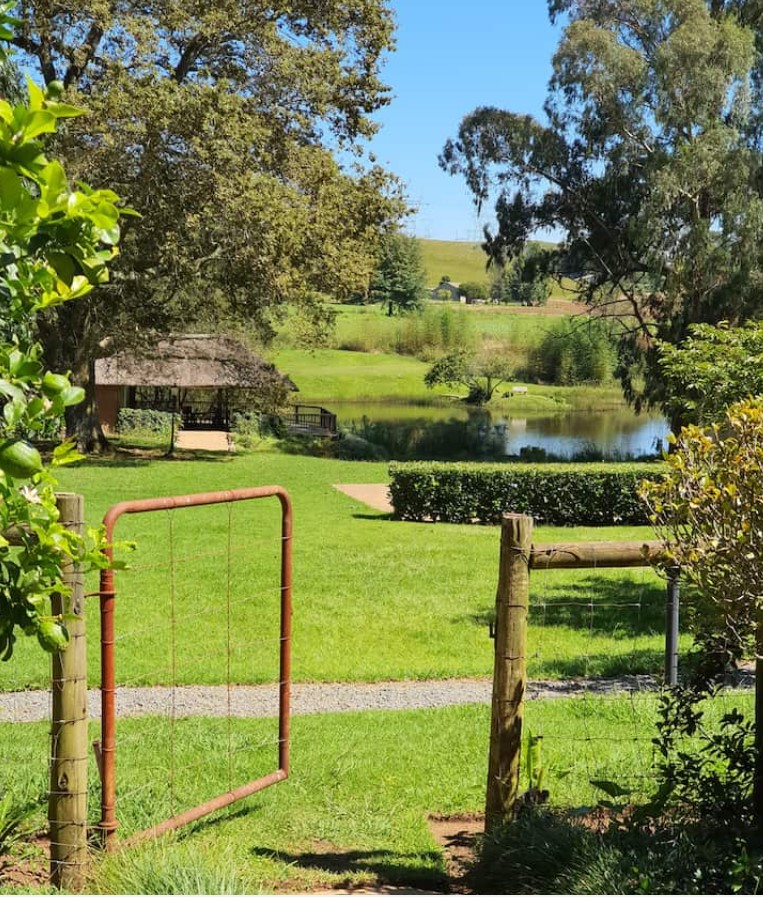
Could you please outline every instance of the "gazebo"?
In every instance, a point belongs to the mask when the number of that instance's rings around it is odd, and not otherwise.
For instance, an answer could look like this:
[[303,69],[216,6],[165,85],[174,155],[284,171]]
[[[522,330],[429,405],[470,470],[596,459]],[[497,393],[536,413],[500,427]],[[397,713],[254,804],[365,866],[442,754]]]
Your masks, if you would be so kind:
[[140,351],[122,351],[95,363],[96,397],[102,426],[106,432],[115,432],[119,410],[124,407],[179,412],[185,429],[230,429],[232,415],[237,412],[254,411],[274,411],[297,388],[291,380],[232,337],[203,334],[185,334],[163,337]]

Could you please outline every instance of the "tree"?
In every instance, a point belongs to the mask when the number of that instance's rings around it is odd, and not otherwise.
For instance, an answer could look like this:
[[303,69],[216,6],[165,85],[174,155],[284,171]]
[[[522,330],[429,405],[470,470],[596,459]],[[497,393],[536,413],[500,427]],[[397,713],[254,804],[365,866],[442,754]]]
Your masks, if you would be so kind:
[[[64,561],[97,560],[100,551],[88,551],[84,541],[61,523],[56,505],[54,467],[78,458],[69,443],[56,448],[48,465],[29,440],[57,433],[65,410],[83,400],[83,390],[71,384],[67,376],[44,368],[41,347],[34,338],[36,316],[43,311],[81,302],[94,286],[108,281],[107,263],[116,255],[120,215],[117,196],[109,190],[71,189],[61,163],[47,158],[41,141],[55,130],[61,120],[80,114],[80,110],[58,101],[55,88],[44,92],[30,82],[28,104],[12,104],[0,98],[0,251],[3,261],[0,271],[0,297],[3,313],[0,329],[0,596],[0,659],[10,660],[18,632],[36,636],[42,648],[52,652],[64,649],[69,641],[64,616],[52,614],[50,596],[69,594],[60,570]],[[6,5],[0,5],[0,42],[10,38],[12,24]],[[4,47],[0,43],[0,65],[4,58]]]
[[529,307],[546,305],[551,292],[551,279],[544,267],[545,257],[542,252],[524,250],[503,273],[501,288],[501,301],[518,303]]
[[466,400],[469,404],[481,405],[489,402],[500,385],[513,377],[513,368],[506,359],[492,353],[473,354],[460,350],[444,356],[432,365],[424,378],[425,385],[432,389],[435,385],[466,386],[469,391]]
[[490,295],[487,285],[481,282],[466,281],[459,284],[459,289],[462,295],[464,295],[469,302],[480,301],[484,301],[488,300]]
[[495,232],[486,231],[485,248],[496,262],[520,256],[531,234],[540,229],[562,230],[565,244],[546,253],[552,269],[574,271],[584,299],[619,312],[622,324],[619,373],[626,397],[636,405],[664,403],[667,399],[658,362],[657,341],[679,344],[692,323],[728,321],[736,325],[760,312],[763,302],[760,286],[763,242],[762,156],[763,118],[763,64],[760,50],[763,9],[752,0],[550,0],[551,18],[564,15],[564,30],[554,58],[544,120],[491,107],[477,108],[462,121],[457,138],[446,143],[440,162],[446,170],[463,175],[479,205],[489,200],[497,183]]
[[687,338],[678,346],[659,344],[660,364],[667,385],[667,393],[680,416],[695,423],[709,423],[722,420],[728,407],[747,398],[763,396],[763,324],[750,322],[745,327],[731,328],[727,326],[693,325]]
[[416,238],[397,232],[391,232],[383,238],[375,268],[371,277],[369,295],[375,301],[387,304],[388,314],[409,312],[420,308],[425,294],[425,276],[420,245]]
[[[86,122],[76,121],[55,137],[55,148],[76,178],[115,188],[142,216],[124,227],[122,250],[109,285],[83,303],[58,309],[42,317],[39,328],[49,362],[71,369],[92,400],[93,359],[149,334],[187,327],[220,328],[231,318],[241,319],[267,339],[281,308],[287,303],[318,309],[326,298],[340,299],[366,287],[382,229],[398,219],[404,208],[396,182],[370,159],[364,163],[359,147],[377,128],[369,116],[387,102],[387,90],[379,79],[380,60],[392,42],[393,22],[386,0],[369,0],[357,6],[337,0],[308,0],[295,4],[270,4],[255,0],[221,0],[212,4],[172,3],[48,3],[41,0],[19,0],[13,5],[22,24],[14,40],[23,62],[44,84],[64,83],[67,99],[90,109]],[[91,441],[90,422],[80,421],[82,442]]]

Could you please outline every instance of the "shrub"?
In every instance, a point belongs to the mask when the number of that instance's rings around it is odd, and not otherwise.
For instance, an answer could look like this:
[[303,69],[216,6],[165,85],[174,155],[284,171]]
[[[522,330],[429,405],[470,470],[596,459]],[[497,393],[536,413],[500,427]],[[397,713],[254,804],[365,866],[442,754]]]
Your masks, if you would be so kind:
[[601,322],[592,320],[584,324],[578,321],[565,321],[549,329],[539,346],[529,356],[529,374],[532,379],[559,385],[573,385],[583,383],[601,383],[611,380],[615,362],[615,350],[605,325]]
[[495,524],[500,522],[503,512],[527,513],[545,524],[590,526],[623,525],[641,525],[647,522],[646,512],[637,492],[641,480],[648,476],[654,480],[661,468],[648,464],[549,464],[545,465],[410,462],[390,464],[392,502],[398,519],[422,521],[428,519],[445,522]]
[[[162,436],[169,436],[171,432],[173,414],[169,412],[150,409],[143,409],[121,408],[118,414],[117,423],[117,430],[120,434],[149,433]],[[176,431],[180,429],[182,424],[181,414],[174,414]]]

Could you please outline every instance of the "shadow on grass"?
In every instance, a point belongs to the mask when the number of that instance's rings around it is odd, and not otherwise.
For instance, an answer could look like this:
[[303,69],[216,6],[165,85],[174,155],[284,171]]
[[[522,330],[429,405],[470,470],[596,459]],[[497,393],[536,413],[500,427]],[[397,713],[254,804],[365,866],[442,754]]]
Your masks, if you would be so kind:
[[200,450],[191,450],[187,451],[176,451],[171,457],[164,451],[132,453],[128,452],[120,452],[90,456],[74,465],[81,468],[135,468],[144,467],[157,462],[179,462],[197,461],[201,462],[228,463],[232,461],[235,455],[231,453]]
[[[643,583],[590,575],[573,582],[553,587],[547,590],[533,590],[530,600],[529,623],[535,627],[558,626],[588,632],[593,635],[628,638],[664,632],[666,595],[663,587],[654,583]],[[491,605],[467,617],[474,625],[487,626],[495,620],[495,609]]]
[[375,520],[373,521],[390,520],[394,519],[392,513],[377,512],[379,513],[356,513],[351,516],[355,519],[362,520]]
[[[443,862],[439,850],[420,854],[404,854],[388,850],[343,850],[332,849],[290,853],[255,847],[250,850],[254,856],[269,858],[306,870],[318,870],[337,875],[370,874],[377,877],[382,884],[406,885],[431,888],[443,893],[448,893],[448,880],[445,872],[431,867]],[[417,866],[404,864],[403,859],[431,863],[431,866]]]

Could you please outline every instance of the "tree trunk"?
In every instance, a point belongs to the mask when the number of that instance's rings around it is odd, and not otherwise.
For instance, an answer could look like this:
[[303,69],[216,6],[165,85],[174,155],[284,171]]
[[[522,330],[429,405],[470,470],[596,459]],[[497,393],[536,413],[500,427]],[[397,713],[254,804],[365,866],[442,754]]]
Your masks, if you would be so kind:
[[75,438],[78,451],[85,453],[97,453],[109,447],[109,443],[102,429],[96,401],[95,378],[95,360],[84,360],[72,372],[72,382],[85,390],[85,398],[82,402],[67,409],[65,418],[67,438]]

